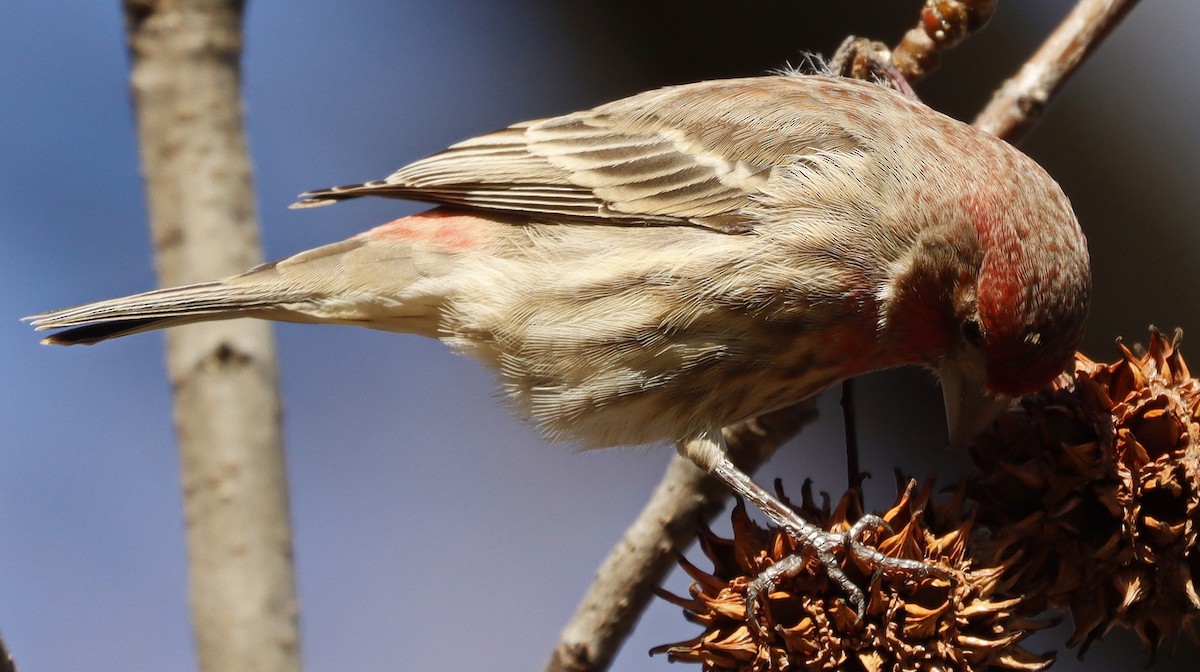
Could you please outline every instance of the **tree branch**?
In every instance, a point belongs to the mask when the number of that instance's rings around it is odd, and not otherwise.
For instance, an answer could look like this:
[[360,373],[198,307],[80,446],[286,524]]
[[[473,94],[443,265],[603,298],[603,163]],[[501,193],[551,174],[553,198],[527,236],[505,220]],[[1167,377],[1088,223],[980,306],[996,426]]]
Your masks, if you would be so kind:
[[894,67],[910,83],[916,83],[936,69],[940,63],[941,52],[952,48],[984,26],[994,13],[998,0],[942,0],[938,2],[927,2],[920,11],[917,25],[904,34],[900,42],[890,53]]
[[[297,616],[274,347],[267,323],[239,319],[170,330],[166,335],[168,372],[174,388],[189,563],[190,602],[200,670],[204,672],[293,672],[299,669]],[[261,261],[249,163],[243,129],[239,71],[243,2],[239,0],[124,0],[131,64],[131,84],[157,269],[161,284],[176,285],[236,273]]]
[[[710,520],[717,515],[730,495],[728,488],[683,457],[675,456],[649,501],[598,570],[596,578],[571,620],[566,626],[546,668],[547,672],[591,672],[605,670],[678,557],[694,539],[700,522]],[[810,400],[724,429],[731,456],[739,468],[752,474],[782,445],[816,417],[815,404]]]
[[0,636],[0,672],[17,672],[17,667],[12,656],[2,638]]
[[1020,141],[1038,120],[1050,99],[1131,9],[1137,4],[1138,0],[1081,0],[1058,27],[1014,77],[1005,82],[973,123],[975,127],[1003,138],[1015,144]]

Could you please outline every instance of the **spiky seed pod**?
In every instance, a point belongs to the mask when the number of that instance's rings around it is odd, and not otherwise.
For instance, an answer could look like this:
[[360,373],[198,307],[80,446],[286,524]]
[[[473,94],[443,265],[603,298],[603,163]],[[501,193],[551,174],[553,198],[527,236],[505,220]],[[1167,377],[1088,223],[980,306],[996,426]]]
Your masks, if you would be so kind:
[[1171,340],[1152,330],[1148,348],[1140,355],[1121,344],[1122,359],[1103,365],[1078,355],[1074,375],[1064,375],[1050,388],[1006,414],[972,447],[972,456],[983,473],[969,485],[970,496],[979,502],[978,525],[992,536],[976,552],[987,561],[1010,567],[1003,578],[1006,591],[1029,596],[1023,607],[1035,611],[1055,606],[1069,610],[1076,626],[1069,645],[1082,644],[1081,652],[1115,625],[1136,631],[1151,655],[1183,629],[1195,637],[1200,614],[1197,584],[1200,579],[1200,424],[1200,382],[1191,377],[1178,348],[1178,334]]
[[[756,628],[747,619],[746,591],[752,580],[771,565],[797,551],[793,540],[779,529],[764,529],[751,520],[740,500],[732,513],[733,539],[721,539],[708,530],[701,537],[701,548],[714,567],[707,572],[681,558],[681,564],[694,581],[686,598],[662,592],[663,597],[684,608],[689,619],[705,628],[692,640],[657,647],[651,653],[667,653],[670,660],[701,663],[704,671],[762,672],[781,670],[838,670],[874,672],[886,670],[1038,670],[1047,668],[1053,659],[1032,655],[1018,645],[1028,632],[1043,625],[1014,615],[1020,599],[996,599],[993,595],[1003,568],[974,566],[964,551],[972,523],[959,514],[960,526],[939,536],[929,531],[919,514],[929,502],[930,485],[915,493],[911,484],[883,517],[893,531],[877,530],[868,541],[888,555],[926,561],[951,570],[958,578],[952,582],[936,577],[874,576],[853,565],[844,567],[849,576],[867,589],[868,604],[862,621],[845,601],[843,590],[810,564],[794,577],[783,579],[769,595],[760,596],[757,615],[762,627]],[[856,493],[847,493],[834,511],[813,502],[810,485],[806,483],[798,510],[813,522],[835,531],[846,531],[859,514]]]

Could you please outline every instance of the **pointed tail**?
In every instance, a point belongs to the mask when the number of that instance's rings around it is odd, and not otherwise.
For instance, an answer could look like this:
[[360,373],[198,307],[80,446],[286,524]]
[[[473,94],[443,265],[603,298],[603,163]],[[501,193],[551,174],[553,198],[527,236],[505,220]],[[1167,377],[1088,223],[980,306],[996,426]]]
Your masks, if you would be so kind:
[[41,343],[56,345],[94,344],[112,338],[196,322],[254,316],[278,306],[281,297],[277,294],[268,297],[261,289],[232,285],[223,280],[157,290],[34,315],[22,319],[31,323],[39,331],[66,329],[45,337]]
[[[58,345],[92,344],[117,337],[189,323],[247,317],[294,322],[340,324],[438,337],[441,311],[447,284],[440,279],[450,267],[445,252],[429,242],[448,230],[454,240],[463,236],[463,226],[474,225],[482,229],[496,224],[487,220],[460,216],[449,220],[436,211],[392,222],[360,235],[259,266],[225,279],[152,291],[24,317],[39,331],[60,330],[44,338],[42,343]],[[431,248],[415,252],[413,239]]]

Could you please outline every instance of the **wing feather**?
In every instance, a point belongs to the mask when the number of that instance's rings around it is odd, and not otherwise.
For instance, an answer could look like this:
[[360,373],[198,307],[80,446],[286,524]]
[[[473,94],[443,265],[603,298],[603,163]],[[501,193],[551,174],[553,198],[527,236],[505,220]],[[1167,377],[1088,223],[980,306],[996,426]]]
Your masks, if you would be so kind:
[[[831,79],[811,76],[776,76],[709,82],[660,89],[581,112],[519,124],[455,144],[444,151],[401,168],[384,180],[307,192],[295,207],[321,205],[364,195],[388,196],[504,212],[520,211],[535,216],[559,216],[603,223],[693,224],[745,230],[745,209],[780,169],[814,156],[855,150],[860,143],[849,131],[810,120],[832,118],[811,113],[822,106],[850,103],[866,84],[855,82],[830,86]],[[829,97],[845,88],[846,95]]]

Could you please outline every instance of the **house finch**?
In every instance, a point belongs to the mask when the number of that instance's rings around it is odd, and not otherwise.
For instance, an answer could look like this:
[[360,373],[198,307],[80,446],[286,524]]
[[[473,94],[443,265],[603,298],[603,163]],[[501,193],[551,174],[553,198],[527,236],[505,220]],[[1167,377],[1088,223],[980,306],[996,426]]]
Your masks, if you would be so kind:
[[78,344],[199,321],[249,317],[284,321],[347,324],[434,337],[493,366],[521,414],[534,418],[550,437],[596,447],[670,441],[828,559],[840,545],[877,562],[874,551],[811,527],[729,463],[720,430],[723,426],[805,399],[850,376],[913,363],[939,372],[952,439],[959,443],[989,423],[1013,395],[1032,391],[1063,370],[1082,336],[1091,277],[1085,241],[1064,193],[1040,167],[1007,144],[880,85],[819,75],[787,75],[698,83],[655,90],[575,114],[528,122],[463,142],[400,169],[384,180],[307,192],[296,206],[309,207],[370,194],[431,202],[441,206],[222,280],[140,294],[33,316],[38,330],[68,328],[44,339],[47,344]]

